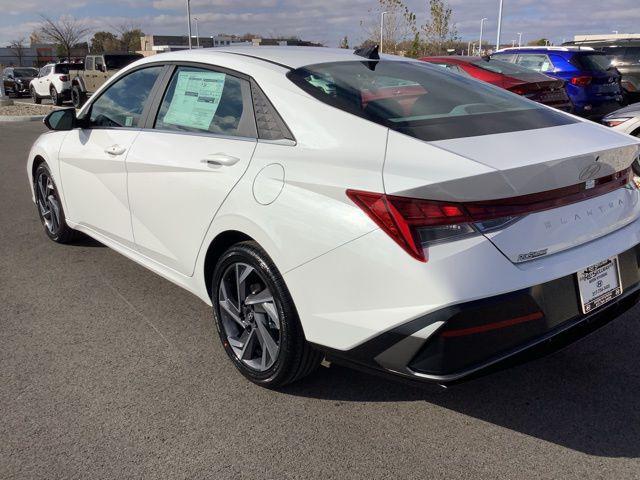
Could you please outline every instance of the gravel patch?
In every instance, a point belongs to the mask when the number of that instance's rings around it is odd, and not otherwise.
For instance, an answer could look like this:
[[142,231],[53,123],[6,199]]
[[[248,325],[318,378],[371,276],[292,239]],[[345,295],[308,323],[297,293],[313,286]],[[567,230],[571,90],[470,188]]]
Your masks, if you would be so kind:
[[31,116],[46,115],[51,112],[54,107],[49,106],[35,105],[31,105],[17,102],[13,105],[9,106],[0,106],[0,116]]

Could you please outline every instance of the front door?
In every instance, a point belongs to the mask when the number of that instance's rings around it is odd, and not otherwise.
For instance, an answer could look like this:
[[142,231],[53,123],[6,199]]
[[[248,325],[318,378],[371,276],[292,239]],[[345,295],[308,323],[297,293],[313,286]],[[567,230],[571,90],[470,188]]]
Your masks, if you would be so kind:
[[88,110],[88,128],[73,129],[66,137],[60,151],[60,169],[67,216],[71,221],[84,226],[106,237],[133,248],[133,239],[127,195],[127,181],[125,160],[135,139],[139,134],[145,108],[154,85],[163,67],[155,66],[134,71],[113,84],[91,104]]
[[211,69],[180,66],[175,69],[160,105],[153,127],[140,133],[127,158],[129,197],[134,237],[139,251],[152,259],[185,275],[191,275],[204,237],[215,214],[227,195],[246,170],[256,146],[256,129],[248,81],[239,77]]

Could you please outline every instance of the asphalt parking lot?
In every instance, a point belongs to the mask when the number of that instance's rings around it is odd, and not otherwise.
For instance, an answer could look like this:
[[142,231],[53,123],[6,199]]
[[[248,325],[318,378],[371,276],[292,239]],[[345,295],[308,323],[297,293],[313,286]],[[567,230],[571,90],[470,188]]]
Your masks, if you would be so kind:
[[45,128],[38,122],[0,124],[0,431],[0,479],[55,478],[275,478],[461,478],[476,479],[487,478],[640,478],[640,308],[633,310],[590,337],[550,357],[446,390],[435,387],[418,388],[338,367],[324,368],[305,380],[281,391],[270,391],[251,385],[236,372],[216,339],[210,309],[197,298],[89,238],[69,247],[54,244],[45,237],[30,199],[25,169],[26,155],[33,140]]

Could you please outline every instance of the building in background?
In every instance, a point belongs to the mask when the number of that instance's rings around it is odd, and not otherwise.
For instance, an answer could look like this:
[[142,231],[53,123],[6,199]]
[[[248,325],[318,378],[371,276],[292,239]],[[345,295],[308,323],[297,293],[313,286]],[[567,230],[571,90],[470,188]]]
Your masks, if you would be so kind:
[[577,35],[574,36],[574,42],[580,42],[603,41],[628,40],[634,39],[636,40],[640,39],[640,33],[635,34],[599,34]]
[[[321,48],[322,44],[302,40],[295,38],[256,38],[245,36],[241,37],[230,35],[207,36],[206,37],[192,38],[192,47],[195,48],[206,48],[243,45],[246,46],[317,46]],[[145,35],[140,37],[142,50],[136,52],[146,56],[154,55],[158,53],[188,49],[188,36],[152,35]]]
[[[145,35],[140,37],[142,50],[136,52],[146,56],[154,55],[158,53],[188,49],[188,36],[152,35]],[[206,37],[192,38],[192,47],[196,49],[199,42],[200,48],[207,48],[234,45],[248,45],[251,43],[240,40],[235,37],[220,35]]]

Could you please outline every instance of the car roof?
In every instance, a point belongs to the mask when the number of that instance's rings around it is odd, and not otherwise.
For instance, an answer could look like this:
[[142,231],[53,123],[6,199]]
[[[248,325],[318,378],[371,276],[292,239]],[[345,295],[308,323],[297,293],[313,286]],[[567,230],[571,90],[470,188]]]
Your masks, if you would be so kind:
[[[365,61],[363,57],[355,55],[353,50],[347,49],[316,47],[280,46],[234,46],[228,47],[205,48],[163,53],[149,58],[165,58],[173,60],[213,61],[221,55],[242,56],[248,59],[258,60],[262,63],[274,65],[290,69],[294,69],[313,64],[349,61]],[[413,59],[391,55],[380,54],[381,60],[404,61],[418,61]]]
[[496,54],[516,54],[521,52],[528,53],[551,53],[570,56],[577,55],[583,55],[602,54],[602,52],[590,47],[582,46],[529,46],[525,47],[513,47],[503,48],[493,53]]

